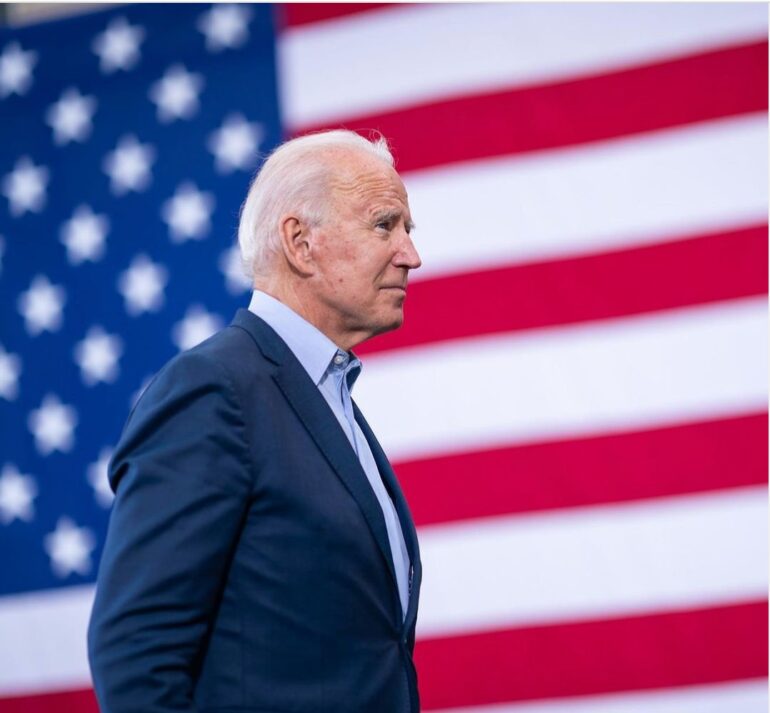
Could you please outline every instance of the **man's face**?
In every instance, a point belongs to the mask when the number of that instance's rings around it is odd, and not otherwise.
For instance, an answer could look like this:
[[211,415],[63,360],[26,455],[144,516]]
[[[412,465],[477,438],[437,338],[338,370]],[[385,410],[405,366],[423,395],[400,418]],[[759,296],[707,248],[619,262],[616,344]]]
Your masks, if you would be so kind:
[[396,172],[382,160],[359,152],[347,152],[331,184],[331,198],[325,220],[314,231],[314,255],[317,267],[313,287],[314,295],[340,334],[351,335],[351,346],[376,334],[397,328],[401,325],[409,270],[419,267],[421,262],[410,236],[412,222],[406,191]]

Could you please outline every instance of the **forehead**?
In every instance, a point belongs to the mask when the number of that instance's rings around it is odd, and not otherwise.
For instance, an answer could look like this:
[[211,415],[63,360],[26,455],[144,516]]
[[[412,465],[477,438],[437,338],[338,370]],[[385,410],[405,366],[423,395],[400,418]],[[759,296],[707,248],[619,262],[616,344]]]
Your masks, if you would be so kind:
[[408,202],[406,190],[396,171],[382,159],[361,152],[343,151],[332,158],[332,168],[329,184],[332,193],[337,203],[341,202],[365,209],[375,209],[380,205],[398,204],[408,209]]

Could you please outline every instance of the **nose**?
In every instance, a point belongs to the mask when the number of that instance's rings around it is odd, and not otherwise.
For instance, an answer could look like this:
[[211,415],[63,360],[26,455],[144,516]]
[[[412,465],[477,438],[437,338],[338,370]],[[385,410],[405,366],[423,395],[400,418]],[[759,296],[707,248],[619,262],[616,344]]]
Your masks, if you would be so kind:
[[394,263],[400,267],[404,267],[410,270],[419,268],[422,263],[421,259],[415,247],[410,235],[404,229],[402,243],[394,259]]

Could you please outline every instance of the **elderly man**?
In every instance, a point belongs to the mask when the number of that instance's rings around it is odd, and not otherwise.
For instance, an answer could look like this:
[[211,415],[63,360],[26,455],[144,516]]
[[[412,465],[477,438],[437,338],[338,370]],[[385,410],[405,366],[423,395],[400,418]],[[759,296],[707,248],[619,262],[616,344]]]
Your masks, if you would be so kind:
[[276,149],[253,182],[242,211],[239,238],[243,257],[253,273],[255,290],[248,310],[239,310],[230,326],[164,366],[133,410],[111,463],[110,478],[116,497],[101,565],[88,642],[95,688],[103,713],[187,711],[275,713],[414,713],[420,709],[412,656],[421,569],[416,533],[406,502],[388,460],[350,394],[361,367],[351,349],[369,337],[401,326],[409,271],[421,265],[410,235],[412,224],[407,195],[384,140],[372,143],[351,132],[333,131],[292,140]]

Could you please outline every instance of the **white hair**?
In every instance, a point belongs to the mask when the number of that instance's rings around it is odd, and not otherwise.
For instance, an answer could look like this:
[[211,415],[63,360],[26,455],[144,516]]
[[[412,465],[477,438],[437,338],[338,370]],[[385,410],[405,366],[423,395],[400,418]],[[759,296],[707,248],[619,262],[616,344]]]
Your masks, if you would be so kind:
[[288,212],[294,212],[311,225],[317,225],[322,221],[329,197],[329,180],[334,165],[323,157],[323,153],[336,148],[361,150],[375,156],[394,166],[394,159],[386,139],[379,135],[371,141],[354,132],[345,130],[333,130],[306,135],[287,141],[275,149],[264,163],[253,180],[241,209],[238,234],[243,269],[249,279],[268,270],[271,257],[279,248],[279,219]]

